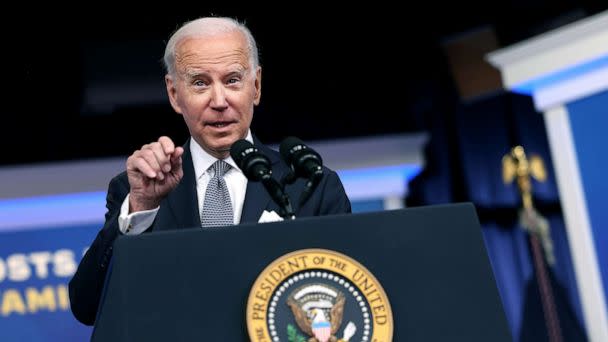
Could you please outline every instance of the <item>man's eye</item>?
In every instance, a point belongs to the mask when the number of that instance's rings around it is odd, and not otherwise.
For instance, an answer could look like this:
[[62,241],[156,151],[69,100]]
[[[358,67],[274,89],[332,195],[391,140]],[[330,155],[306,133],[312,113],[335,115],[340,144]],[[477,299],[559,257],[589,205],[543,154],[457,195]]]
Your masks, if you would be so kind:
[[241,80],[238,78],[231,78],[228,80],[228,84],[233,84],[238,82]]
[[198,87],[202,87],[207,85],[206,84],[204,81],[200,80],[197,80],[193,82],[193,85]]

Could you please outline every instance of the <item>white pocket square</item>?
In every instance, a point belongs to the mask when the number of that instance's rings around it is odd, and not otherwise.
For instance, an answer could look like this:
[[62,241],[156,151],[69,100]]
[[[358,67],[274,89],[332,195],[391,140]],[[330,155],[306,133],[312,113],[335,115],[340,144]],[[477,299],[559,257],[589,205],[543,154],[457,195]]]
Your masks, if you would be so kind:
[[268,212],[270,211],[264,210],[258,222],[259,223],[265,223],[270,222],[283,221],[283,218],[281,217],[274,211]]

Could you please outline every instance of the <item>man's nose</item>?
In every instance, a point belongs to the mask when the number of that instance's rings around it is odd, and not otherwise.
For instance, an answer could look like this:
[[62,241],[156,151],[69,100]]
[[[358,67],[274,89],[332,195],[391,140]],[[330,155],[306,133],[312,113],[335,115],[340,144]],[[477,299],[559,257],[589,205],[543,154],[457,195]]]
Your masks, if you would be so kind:
[[221,111],[225,110],[228,106],[225,89],[220,85],[217,85],[212,88],[210,105],[214,110]]

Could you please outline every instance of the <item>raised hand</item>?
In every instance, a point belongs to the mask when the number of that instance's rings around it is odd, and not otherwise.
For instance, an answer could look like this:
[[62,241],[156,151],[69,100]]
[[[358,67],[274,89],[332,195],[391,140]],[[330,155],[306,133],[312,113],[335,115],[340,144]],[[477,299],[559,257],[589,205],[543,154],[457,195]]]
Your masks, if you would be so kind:
[[152,209],[158,207],[162,199],[179,184],[183,176],[182,157],[184,151],[182,147],[176,147],[170,138],[163,136],[155,142],[149,144],[143,145],[141,149],[137,150],[127,159],[126,165],[128,180],[130,185],[129,206],[130,204],[129,213],[134,212]]

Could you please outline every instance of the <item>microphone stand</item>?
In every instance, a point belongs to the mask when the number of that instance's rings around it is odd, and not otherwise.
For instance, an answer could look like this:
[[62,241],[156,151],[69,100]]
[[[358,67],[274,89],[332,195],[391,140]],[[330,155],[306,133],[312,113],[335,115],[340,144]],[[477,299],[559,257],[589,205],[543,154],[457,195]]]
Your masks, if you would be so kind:
[[300,207],[304,205],[307,200],[308,200],[323,176],[323,172],[315,172],[306,182],[305,187],[299,199],[299,205]]
[[[285,215],[290,217],[288,219],[295,219],[295,215],[293,215],[293,210],[291,206],[290,201],[287,195],[283,191],[286,184],[293,184],[297,179],[297,177],[293,171],[289,171],[288,173],[284,175],[279,184],[276,185],[280,187],[281,194],[286,198],[281,200],[285,205],[286,209],[285,210]],[[323,176],[322,168],[318,170],[320,171],[314,173],[306,182],[305,187],[298,201],[299,207],[302,207],[309,198],[312,193],[321,180]],[[291,215],[289,214],[291,211]],[[282,215],[284,218],[286,217]]]
[[261,181],[264,186],[272,198],[279,206],[279,215],[286,220],[295,220],[295,213],[292,206],[289,196],[284,192],[284,188],[285,182],[290,181],[287,176],[282,179],[280,183],[275,180],[269,175],[262,177]]

